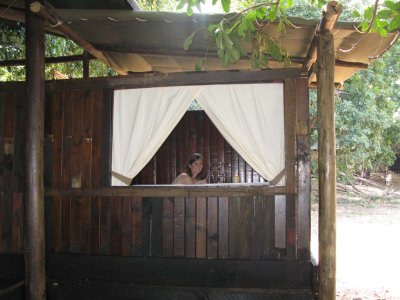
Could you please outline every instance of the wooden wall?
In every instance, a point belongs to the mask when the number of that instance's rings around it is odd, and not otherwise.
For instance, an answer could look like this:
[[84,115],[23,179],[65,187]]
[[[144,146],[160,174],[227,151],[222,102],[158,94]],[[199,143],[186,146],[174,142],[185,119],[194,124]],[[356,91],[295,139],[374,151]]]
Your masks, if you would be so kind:
[[[270,196],[238,197],[180,198],[84,197],[63,196],[47,197],[46,201],[47,213],[48,245],[53,251],[60,252],[145,256],[164,256],[222,258],[262,258],[285,257],[287,246],[291,249],[290,259],[309,259],[310,215],[309,188],[308,93],[305,79],[290,79],[285,84],[286,110],[295,109],[291,121],[285,130],[291,130],[291,140],[290,165],[293,172],[288,183],[291,187],[289,201],[281,197],[279,201]],[[112,121],[112,89],[100,87],[68,88],[53,87],[46,91],[45,156],[45,186],[53,188],[90,188],[107,187],[110,183],[110,156]],[[152,160],[135,179],[134,183],[170,183],[177,174],[181,172],[189,154],[195,151],[203,154],[207,165],[223,161],[225,177],[229,183],[232,174],[239,174],[242,182],[258,182],[263,180],[228,144],[203,112],[188,112]],[[0,91],[0,253],[23,253],[23,192],[25,161],[25,128],[24,92]]]
[[240,175],[240,182],[265,182],[266,180],[261,177],[229,144],[223,137],[209,118],[204,111],[188,111],[169,136],[158,151],[155,156],[137,176],[133,180],[133,184],[168,184],[172,182],[177,175],[184,171],[184,168],[191,153],[197,152],[202,154],[204,158],[204,166],[208,171],[211,167],[215,168],[219,162],[222,166],[225,182],[232,182],[232,176]]

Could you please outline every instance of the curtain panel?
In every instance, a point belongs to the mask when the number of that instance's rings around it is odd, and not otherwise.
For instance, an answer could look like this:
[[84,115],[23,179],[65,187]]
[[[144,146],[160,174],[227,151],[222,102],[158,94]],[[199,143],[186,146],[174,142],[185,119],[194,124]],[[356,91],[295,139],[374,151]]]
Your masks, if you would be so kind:
[[[183,116],[194,99],[198,101],[216,127],[228,142],[261,176],[270,181],[276,177],[285,168],[283,84],[273,83],[269,84],[249,84],[163,87],[140,89],[118,90],[114,92],[113,140],[112,145],[112,185],[129,185],[132,179],[139,173],[155,154]],[[284,184],[284,177],[278,184]]]

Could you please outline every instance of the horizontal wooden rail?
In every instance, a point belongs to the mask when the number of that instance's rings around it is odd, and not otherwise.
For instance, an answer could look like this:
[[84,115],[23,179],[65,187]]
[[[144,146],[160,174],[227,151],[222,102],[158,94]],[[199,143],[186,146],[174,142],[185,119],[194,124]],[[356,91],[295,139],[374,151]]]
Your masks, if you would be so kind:
[[265,184],[230,184],[216,185],[212,185],[187,185],[183,186],[173,185],[144,185],[128,187],[112,187],[90,188],[62,188],[52,189],[48,188],[44,191],[46,196],[67,196],[78,197],[82,196],[103,197],[133,197],[137,196],[142,197],[216,197],[235,197],[257,195],[281,195],[286,193],[286,186],[272,186]]

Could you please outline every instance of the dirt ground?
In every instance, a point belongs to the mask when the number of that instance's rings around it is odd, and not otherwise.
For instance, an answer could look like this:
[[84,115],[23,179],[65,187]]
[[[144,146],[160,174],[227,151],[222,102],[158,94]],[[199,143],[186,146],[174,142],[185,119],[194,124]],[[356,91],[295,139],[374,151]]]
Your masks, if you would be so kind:
[[[389,300],[400,299],[400,196],[396,192],[395,197],[388,198],[381,196],[380,191],[370,187],[360,187],[368,196],[340,192],[337,196],[337,299],[356,300],[372,299]],[[311,247],[313,256],[318,260],[318,205],[316,199],[312,205],[312,236]]]

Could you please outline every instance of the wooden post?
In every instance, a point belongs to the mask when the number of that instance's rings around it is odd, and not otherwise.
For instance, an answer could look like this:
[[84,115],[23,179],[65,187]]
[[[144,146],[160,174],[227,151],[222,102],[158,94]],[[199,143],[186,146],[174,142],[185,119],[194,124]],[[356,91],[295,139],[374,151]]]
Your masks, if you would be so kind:
[[26,277],[26,299],[45,299],[45,289],[46,285],[45,268],[45,252],[44,199],[44,169],[43,165],[44,143],[44,25],[42,20],[31,12],[30,7],[32,1],[28,0],[25,7],[26,15],[26,87],[28,120],[27,123],[27,170],[25,216],[25,255]]
[[317,62],[318,67],[317,76],[317,88],[318,98],[317,102],[318,116],[318,156],[319,178],[319,281],[318,285],[319,291],[319,299],[336,299],[336,154],[335,125],[334,114],[335,110],[334,95],[334,73],[335,59],[333,35],[330,33],[324,33],[317,36],[317,53],[318,57]]

